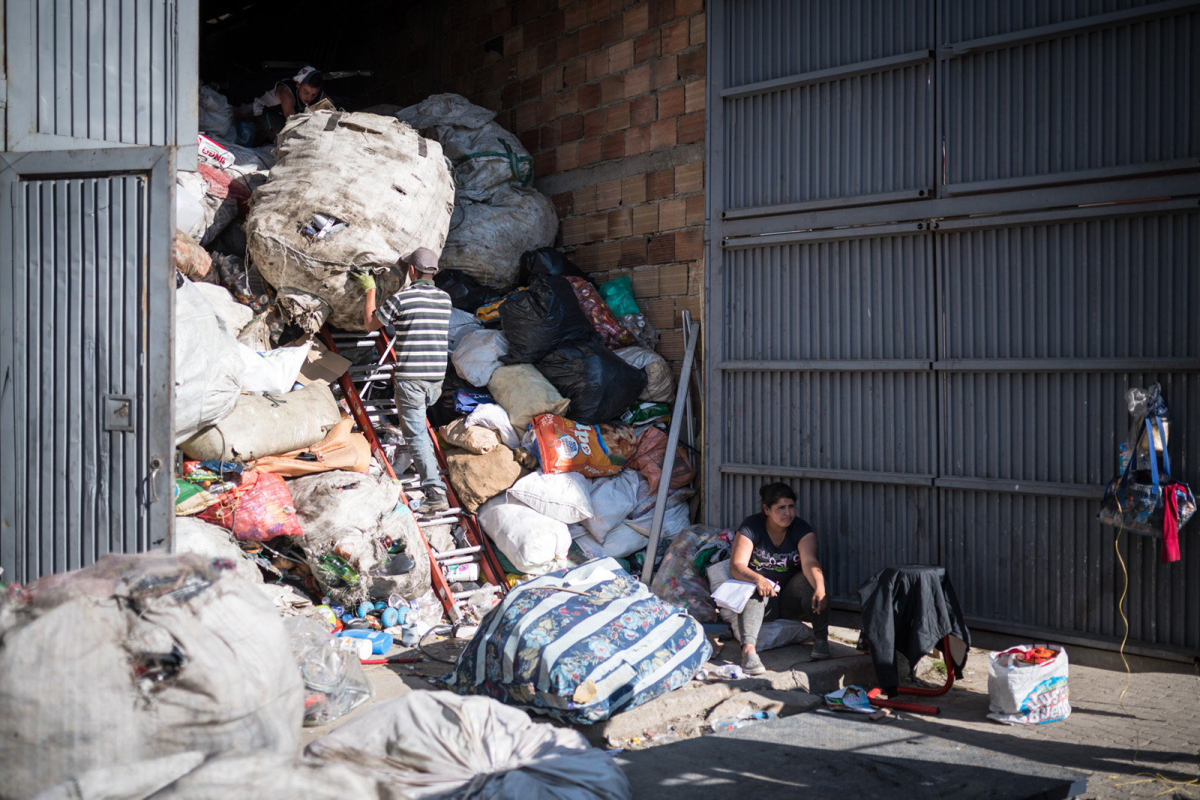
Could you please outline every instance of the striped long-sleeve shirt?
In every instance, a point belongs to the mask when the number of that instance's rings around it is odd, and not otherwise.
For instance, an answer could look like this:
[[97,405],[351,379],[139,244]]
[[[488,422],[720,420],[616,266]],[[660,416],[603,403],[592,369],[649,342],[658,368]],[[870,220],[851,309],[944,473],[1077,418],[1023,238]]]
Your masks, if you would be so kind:
[[386,324],[394,326],[398,334],[395,349],[397,364],[395,375],[398,380],[442,381],[445,375],[448,347],[448,329],[452,308],[450,296],[431,281],[422,279],[414,282],[410,287],[395,294],[376,312],[379,319]]

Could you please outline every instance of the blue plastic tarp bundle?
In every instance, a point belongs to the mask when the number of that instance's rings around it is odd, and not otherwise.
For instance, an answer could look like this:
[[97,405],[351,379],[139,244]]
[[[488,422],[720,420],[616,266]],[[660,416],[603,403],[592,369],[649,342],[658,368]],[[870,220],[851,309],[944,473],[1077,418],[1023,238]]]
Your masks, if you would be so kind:
[[547,714],[567,722],[588,724],[604,720],[613,714],[639,705],[688,683],[712,653],[701,624],[679,607],[663,602],[610,557],[520,583],[486,616],[446,683],[460,693],[485,695],[531,712]]

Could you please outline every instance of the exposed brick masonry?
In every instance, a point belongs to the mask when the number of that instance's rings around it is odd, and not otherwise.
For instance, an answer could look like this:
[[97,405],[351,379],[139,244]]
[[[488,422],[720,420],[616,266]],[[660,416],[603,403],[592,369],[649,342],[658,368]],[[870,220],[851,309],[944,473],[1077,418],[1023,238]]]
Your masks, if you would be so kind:
[[[465,0],[450,5],[444,16],[441,71],[446,88],[498,112],[498,122],[514,131],[533,155],[539,178],[604,164],[620,166],[626,159],[703,142],[705,95],[705,18],[703,0]],[[595,183],[581,171],[575,188],[552,196],[561,220],[559,243],[597,283],[627,272],[632,277],[636,298],[652,324],[663,333],[659,351],[675,363],[683,358],[680,312],[687,308],[699,320],[704,263],[704,167],[702,159],[672,167]]]

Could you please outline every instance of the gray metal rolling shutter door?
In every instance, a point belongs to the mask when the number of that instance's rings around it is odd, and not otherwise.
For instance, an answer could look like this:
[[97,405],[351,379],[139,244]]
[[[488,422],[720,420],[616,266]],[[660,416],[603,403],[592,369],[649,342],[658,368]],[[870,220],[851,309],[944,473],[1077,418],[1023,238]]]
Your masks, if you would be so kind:
[[4,152],[0,154],[0,561],[6,581],[23,581],[88,564],[108,552],[138,552],[169,543],[172,515],[171,367],[173,290],[172,260],[174,170],[180,142],[195,142],[197,9],[194,0],[46,0],[5,3]]
[[[798,485],[803,512],[821,532],[834,595],[850,606],[858,583],[883,566],[907,562],[945,563],[975,624],[999,630],[1105,643],[1122,632],[1115,604],[1120,578],[1111,532],[1094,521],[1097,503],[1127,424],[1121,396],[1127,386],[1161,382],[1177,419],[1170,445],[1177,474],[1200,482],[1200,344],[1197,216],[1200,158],[1200,14],[1195,3],[791,3],[780,0],[713,2],[709,81],[710,222],[707,375],[719,398],[707,422],[706,512],[714,523],[734,524],[756,507],[755,488],[774,476]],[[1200,542],[1185,531],[1183,564],[1158,565],[1156,539],[1125,535],[1121,544],[1132,579],[1129,608],[1133,646],[1190,651],[1200,647]]]

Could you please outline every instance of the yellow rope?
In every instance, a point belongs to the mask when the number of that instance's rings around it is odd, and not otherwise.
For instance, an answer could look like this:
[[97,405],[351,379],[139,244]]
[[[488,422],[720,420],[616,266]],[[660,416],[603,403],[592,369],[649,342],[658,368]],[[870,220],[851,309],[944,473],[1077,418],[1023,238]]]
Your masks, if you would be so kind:
[[1118,561],[1122,569],[1124,581],[1122,593],[1118,603],[1118,609],[1124,625],[1124,634],[1119,650],[1127,675],[1127,681],[1119,697],[1119,704],[1124,711],[1123,699],[1131,683],[1131,673],[1129,665],[1124,653],[1129,633],[1129,623],[1123,607],[1127,595],[1129,580],[1128,572],[1119,547],[1120,536],[1123,530],[1122,514],[1123,510],[1119,498],[1115,498],[1118,506],[1117,523],[1117,530],[1114,539],[1114,547]]
[[[1122,521],[1123,509],[1119,498],[1114,498],[1118,504],[1117,528],[1114,540],[1114,547],[1118,561],[1122,569],[1124,580],[1122,593],[1118,603],[1118,609],[1124,625],[1124,633],[1119,651],[1127,674],[1126,683],[1118,699],[1118,705],[1122,712],[1129,716],[1128,711],[1124,705],[1123,700],[1131,684],[1131,671],[1124,652],[1129,633],[1129,623],[1123,607],[1128,592],[1129,578],[1128,571],[1119,547],[1120,537],[1124,530]],[[1135,738],[1135,752],[1132,761],[1137,764],[1140,753],[1140,731],[1135,724],[1134,728]]]

